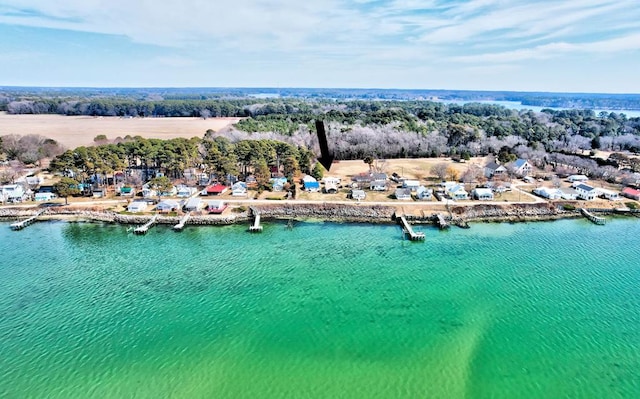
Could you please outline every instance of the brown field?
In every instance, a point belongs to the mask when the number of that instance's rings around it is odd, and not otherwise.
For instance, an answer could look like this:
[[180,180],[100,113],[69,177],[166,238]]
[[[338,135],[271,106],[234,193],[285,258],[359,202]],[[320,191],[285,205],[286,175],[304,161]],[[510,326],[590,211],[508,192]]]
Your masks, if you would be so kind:
[[103,134],[110,140],[127,135],[161,139],[203,137],[206,131],[210,129],[217,131],[240,120],[240,118],[211,118],[207,119],[197,118],[136,118],[42,115],[12,115],[2,112],[0,116],[0,136],[11,134],[23,135],[35,134],[56,140],[67,148],[74,148],[93,144],[93,139],[97,136]]

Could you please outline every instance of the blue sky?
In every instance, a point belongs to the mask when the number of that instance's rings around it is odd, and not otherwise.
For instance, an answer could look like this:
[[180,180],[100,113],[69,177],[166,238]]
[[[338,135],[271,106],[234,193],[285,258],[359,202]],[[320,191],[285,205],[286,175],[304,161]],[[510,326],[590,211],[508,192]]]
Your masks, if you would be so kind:
[[122,87],[341,87],[640,93],[640,2],[636,0],[295,0],[183,0],[177,2],[150,0],[0,0],[0,85]]

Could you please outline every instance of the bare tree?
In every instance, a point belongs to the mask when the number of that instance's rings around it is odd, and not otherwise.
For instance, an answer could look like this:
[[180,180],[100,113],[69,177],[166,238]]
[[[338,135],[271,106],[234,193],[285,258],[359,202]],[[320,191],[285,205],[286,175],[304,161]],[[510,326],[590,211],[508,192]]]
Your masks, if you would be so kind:
[[448,164],[443,162],[444,163],[439,163],[434,165],[431,169],[431,173],[432,173],[441,181],[445,180],[445,179],[447,175],[449,166]]

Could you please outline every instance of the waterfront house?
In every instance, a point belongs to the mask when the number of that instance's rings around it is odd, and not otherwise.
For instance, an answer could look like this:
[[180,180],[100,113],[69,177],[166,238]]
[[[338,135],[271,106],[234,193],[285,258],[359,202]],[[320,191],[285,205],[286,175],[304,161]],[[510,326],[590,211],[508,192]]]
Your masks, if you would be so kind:
[[589,185],[583,183],[579,184],[575,187],[575,188],[578,194],[578,198],[584,200],[590,201],[595,199],[596,198],[598,193],[596,189],[593,187]]
[[305,175],[302,179],[303,185],[310,182],[317,182],[317,181],[314,177],[309,175]]
[[337,193],[338,189],[338,187],[336,183],[332,182],[326,182],[324,188],[324,192],[328,194],[333,194]]
[[487,188],[476,188],[472,190],[472,196],[477,200],[489,200],[489,201],[494,199],[494,196],[492,190]]
[[1,198],[3,202],[15,203],[24,201],[26,198],[26,193],[23,186],[19,184],[11,184],[9,185],[5,185],[0,187]]
[[218,184],[211,185],[207,187],[204,191],[205,191],[205,195],[212,196],[221,195],[225,193],[228,189],[227,187],[221,184],[217,183]]
[[364,200],[366,198],[366,194],[363,190],[353,189],[355,190],[351,190],[350,195],[351,198],[359,201],[362,200]]
[[234,183],[231,189],[232,189],[232,196],[247,196],[247,184],[244,182],[239,181],[235,183]]
[[169,199],[165,199],[156,205],[156,210],[161,213],[174,212],[180,209],[180,204],[178,201]]
[[578,196],[578,192],[575,189],[571,188],[561,188],[557,190],[561,193],[561,198],[565,200],[576,200]]
[[631,199],[638,201],[640,201],[640,190],[635,189],[630,187],[627,187],[623,189],[622,194],[624,196]]
[[455,185],[450,187],[447,191],[447,193],[452,199],[457,200],[467,200],[468,198],[468,193],[464,188],[462,185],[458,184]]
[[127,211],[132,213],[136,213],[143,212],[147,209],[148,205],[146,201],[134,201],[127,205]]
[[206,208],[207,212],[211,214],[219,214],[223,213],[227,206],[224,202],[220,200],[215,200],[217,201],[208,201]]
[[521,177],[528,176],[531,172],[533,168],[531,164],[525,159],[518,159],[510,164],[509,163],[509,168],[512,170],[515,175]]
[[50,192],[36,192],[35,195],[34,200],[37,201],[49,201],[56,198],[56,196],[54,193]]
[[505,175],[507,173],[507,169],[502,165],[499,164],[494,161],[491,161],[485,165],[484,171],[485,177],[489,178],[498,177]]
[[599,196],[600,196],[611,201],[615,201],[620,200],[620,197],[618,192],[602,188],[598,188]]
[[304,190],[308,192],[317,192],[320,190],[320,186],[319,182],[315,181],[307,181],[305,182],[304,183]]
[[407,188],[400,188],[396,189],[394,194],[396,199],[401,200],[410,200],[412,199],[411,194],[411,190]]
[[428,201],[432,200],[433,196],[433,190],[429,188],[427,188],[423,186],[419,186],[416,190],[416,196],[418,200]]
[[547,199],[554,200],[561,199],[562,197],[562,193],[560,190],[552,188],[546,187],[539,187],[533,190],[533,192],[537,195]]
[[198,211],[201,207],[202,203],[202,200],[198,197],[191,197],[186,203],[184,206],[184,210],[188,212],[194,211]]

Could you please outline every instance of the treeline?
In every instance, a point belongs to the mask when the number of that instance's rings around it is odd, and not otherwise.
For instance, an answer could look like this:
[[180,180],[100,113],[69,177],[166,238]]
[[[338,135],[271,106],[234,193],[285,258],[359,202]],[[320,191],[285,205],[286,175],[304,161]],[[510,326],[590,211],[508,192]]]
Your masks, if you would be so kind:
[[169,140],[147,139],[138,136],[126,141],[89,147],[79,147],[56,156],[49,164],[52,171],[72,176],[80,182],[92,181],[94,176],[107,176],[117,171],[127,171],[126,176],[133,175],[129,172],[135,169],[143,171],[147,178],[156,173],[161,173],[170,178],[183,178],[185,170],[195,168],[217,176],[219,181],[226,182],[229,177],[253,173],[268,181],[272,167],[281,168],[287,177],[291,177],[299,172],[310,173],[314,154],[306,148],[300,148],[280,141],[270,140],[242,140],[235,143],[224,137],[187,139],[179,138]]

